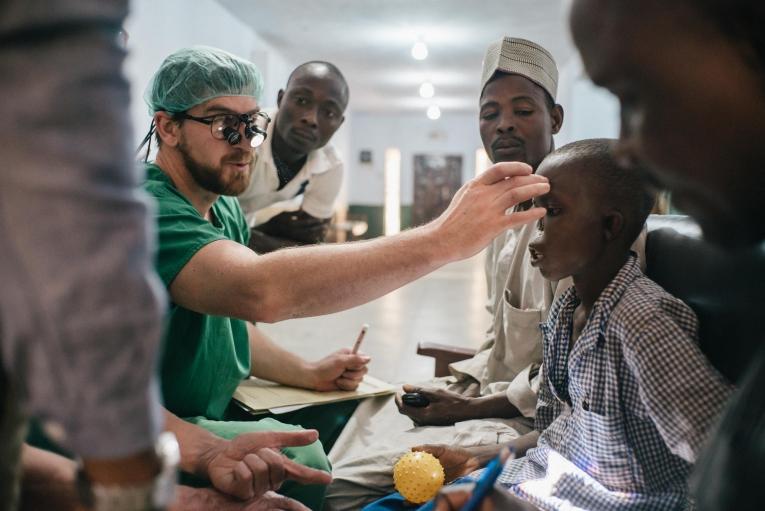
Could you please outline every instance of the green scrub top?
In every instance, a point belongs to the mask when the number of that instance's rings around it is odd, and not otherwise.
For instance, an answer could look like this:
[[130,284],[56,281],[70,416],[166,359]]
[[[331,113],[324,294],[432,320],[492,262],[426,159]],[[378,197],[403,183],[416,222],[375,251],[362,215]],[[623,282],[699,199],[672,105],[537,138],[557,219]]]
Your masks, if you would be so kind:
[[[164,337],[160,371],[163,397],[166,409],[181,417],[202,416],[210,419],[223,420],[225,411],[238,384],[250,374],[250,353],[246,322],[238,319],[201,314],[171,303]],[[175,187],[169,177],[153,164],[146,167],[147,177],[145,188],[157,201],[158,210],[156,215],[159,241],[156,268],[167,289],[180,271],[199,250],[213,241],[229,239],[247,246],[250,234],[244,216],[236,198],[222,196],[212,205],[213,221],[207,221]]]

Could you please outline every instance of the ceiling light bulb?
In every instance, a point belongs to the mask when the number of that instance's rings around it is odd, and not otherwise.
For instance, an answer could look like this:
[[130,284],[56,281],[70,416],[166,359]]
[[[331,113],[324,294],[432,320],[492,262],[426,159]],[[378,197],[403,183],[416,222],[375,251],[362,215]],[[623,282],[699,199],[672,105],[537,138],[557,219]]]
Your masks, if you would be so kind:
[[430,105],[427,110],[426,114],[428,118],[432,120],[436,120],[440,118],[441,114],[440,108],[436,105]]
[[412,57],[417,60],[423,60],[427,58],[428,54],[428,49],[425,43],[421,41],[417,41],[412,47],[411,52]]
[[429,82],[425,82],[420,85],[419,91],[419,95],[423,98],[432,98],[435,92],[433,84]]

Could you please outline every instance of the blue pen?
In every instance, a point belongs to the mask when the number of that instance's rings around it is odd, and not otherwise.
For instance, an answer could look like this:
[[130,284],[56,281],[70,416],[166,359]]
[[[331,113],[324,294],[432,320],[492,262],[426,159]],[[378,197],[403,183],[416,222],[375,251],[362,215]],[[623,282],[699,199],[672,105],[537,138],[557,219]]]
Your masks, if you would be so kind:
[[[467,503],[461,509],[461,511],[477,511],[482,501],[491,491],[497,478],[501,474],[504,464],[500,459],[499,455],[489,463],[481,476],[476,483],[471,496]],[[511,449],[508,461],[514,458],[514,450]]]

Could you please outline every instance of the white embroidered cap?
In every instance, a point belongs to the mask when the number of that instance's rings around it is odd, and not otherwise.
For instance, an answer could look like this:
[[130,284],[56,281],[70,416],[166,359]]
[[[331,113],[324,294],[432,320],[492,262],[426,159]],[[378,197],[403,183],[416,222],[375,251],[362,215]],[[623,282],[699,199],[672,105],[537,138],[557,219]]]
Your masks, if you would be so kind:
[[557,92],[558,72],[554,59],[548,51],[536,43],[521,38],[505,37],[503,39],[490,45],[484,58],[481,82],[481,92],[496,72],[516,74],[526,77],[544,89],[555,100]]

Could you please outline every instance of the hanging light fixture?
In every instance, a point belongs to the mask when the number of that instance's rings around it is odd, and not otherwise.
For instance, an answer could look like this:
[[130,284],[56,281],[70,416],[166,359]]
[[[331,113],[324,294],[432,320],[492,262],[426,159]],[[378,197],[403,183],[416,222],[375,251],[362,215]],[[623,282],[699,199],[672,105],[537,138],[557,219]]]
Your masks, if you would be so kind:
[[411,49],[411,53],[412,57],[416,60],[423,60],[427,58],[428,54],[428,49],[426,44],[421,40],[417,40],[414,44]]
[[436,120],[440,118],[441,114],[441,110],[440,110],[439,106],[434,104],[429,106],[426,112],[427,117],[432,120]]
[[419,93],[420,97],[425,98],[431,98],[435,95],[435,90],[433,84],[427,80],[426,82],[422,83],[419,89]]

